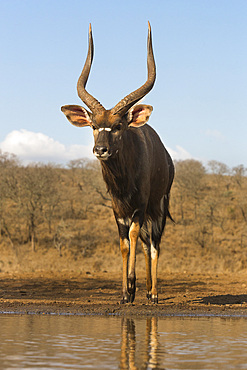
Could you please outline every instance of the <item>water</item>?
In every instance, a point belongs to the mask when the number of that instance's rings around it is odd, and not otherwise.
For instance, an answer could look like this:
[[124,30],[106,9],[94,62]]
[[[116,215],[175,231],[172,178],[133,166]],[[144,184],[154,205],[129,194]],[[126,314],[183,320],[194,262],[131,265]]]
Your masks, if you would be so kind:
[[81,316],[11,315],[0,315],[0,369],[105,369],[247,369],[247,318],[191,317],[146,318],[144,319],[132,318]]

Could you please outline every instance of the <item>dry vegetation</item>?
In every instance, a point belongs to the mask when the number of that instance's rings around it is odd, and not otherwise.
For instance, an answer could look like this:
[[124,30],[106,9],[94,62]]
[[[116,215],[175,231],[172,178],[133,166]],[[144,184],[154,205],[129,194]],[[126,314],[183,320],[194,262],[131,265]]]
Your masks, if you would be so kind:
[[[0,271],[4,272],[45,270],[62,271],[121,271],[121,256],[119,251],[117,230],[111,208],[111,204],[103,182],[98,162],[83,159],[71,161],[65,169],[54,165],[35,164],[24,167],[15,156],[0,152],[1,177],[0,182]],[[161,246],[160,271],[167,272],[233,272],[244,271],[247,266],[247,200],[246,196],[247,186],[246,169],[241,165],[230,170],[224,164],[214,161],[209,162],[207,172],[201,162],[193,160],[176,162],[176,177],[172,191],[170,212],[177,223],[168,222]],[[144,269],[144,260],[139,246],[137,268]]]

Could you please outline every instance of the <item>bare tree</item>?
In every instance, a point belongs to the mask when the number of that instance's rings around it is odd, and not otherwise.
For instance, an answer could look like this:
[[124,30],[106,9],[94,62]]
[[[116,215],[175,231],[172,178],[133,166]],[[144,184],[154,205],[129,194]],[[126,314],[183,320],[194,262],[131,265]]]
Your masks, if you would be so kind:
[[232,172],[233,178],[234,180],[240,188],[242,187],[247,170],[243,165],[238,165],[240,166],[233,167]]
[[36,232],[39,224],[45,219],[48,221],[49,229],[51,229],[51,222],[54,211],[59,201],[58,180],[53,165],[32,164],[22,168],[17,179],[16,187],[18,188],[18,201],[21,205],[21,210],[22,216],[26,221],[29,231],[29,235],[33,251],[35,251]]
[[20,163],[16,156],[8,153],[2,153],[0,150],[0,169],[1,173],[0,182],[0,235],[5,234],[10,242],[10,243],[16,254],[17,252],[15,241],[18,239],[16,235],[20,229],[20,201],[18,183],[18,179],[20,168]]
[[179,161],[175,162],[176,174],[175,180],[177,185],[181,203],[181,214],[184,215],[184,210],[183,205],[185,197],[190,199],[192,201],[187,205],[193,207],[194,211],[194,218],[196,218],[197,212],[197,208],[201,199],[203,195],[202,191],[203,189],[203,180],[206,173],[205,169],[202,163],[196,160],[190,159],[189,160]]

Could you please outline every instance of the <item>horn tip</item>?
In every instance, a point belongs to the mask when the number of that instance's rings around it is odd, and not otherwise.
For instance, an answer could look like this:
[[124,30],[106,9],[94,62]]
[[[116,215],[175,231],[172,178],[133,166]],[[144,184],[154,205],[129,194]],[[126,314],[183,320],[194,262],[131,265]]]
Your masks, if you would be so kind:
[[151,30],[151,26],[149,20],[148,22],[148,28],[150,32]]
[[93,32],[92,31],[91,23],[89,23],[89,33]]

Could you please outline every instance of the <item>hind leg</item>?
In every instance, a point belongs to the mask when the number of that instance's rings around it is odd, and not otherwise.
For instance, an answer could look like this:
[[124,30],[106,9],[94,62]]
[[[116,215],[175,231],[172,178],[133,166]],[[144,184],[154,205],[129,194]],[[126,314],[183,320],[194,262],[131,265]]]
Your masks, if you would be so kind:
[[158,303],[157,277],[158,271],[158,262],[160,251],[160,243],[163,231],[165,227],[167,214],[168,212],[168,199],[165,195],[161,201],[161,209],[162,213],[160,217],[155,221],[152,222],[151,248],[151,258],[152,280],[152,284],[151,299],[153,303]]
[[146,281],[147,297],[149,301],[151,298],[152,281],[151,268],[151,245],[149,241],[149,245],[142,243],[142,247],[144,252],[146,269]]
[[152,241],[151,246],[151,260],[152,278],[152,284],[151,297],[151,301],[154,303],[158,303],[158,296],[157,283],[158,265],[158,261],[160,250],[160,248],[159,243],[154,243],[154,241]]
[[151,252],[150,233],[149,235],[147,224],[145,223],[142,228],[141,230],[140,237],[142,241],[142,246],[145,258],[146,272],[146,279],[147,297],[149,299],[151,299],[152,278],[151,273]]

